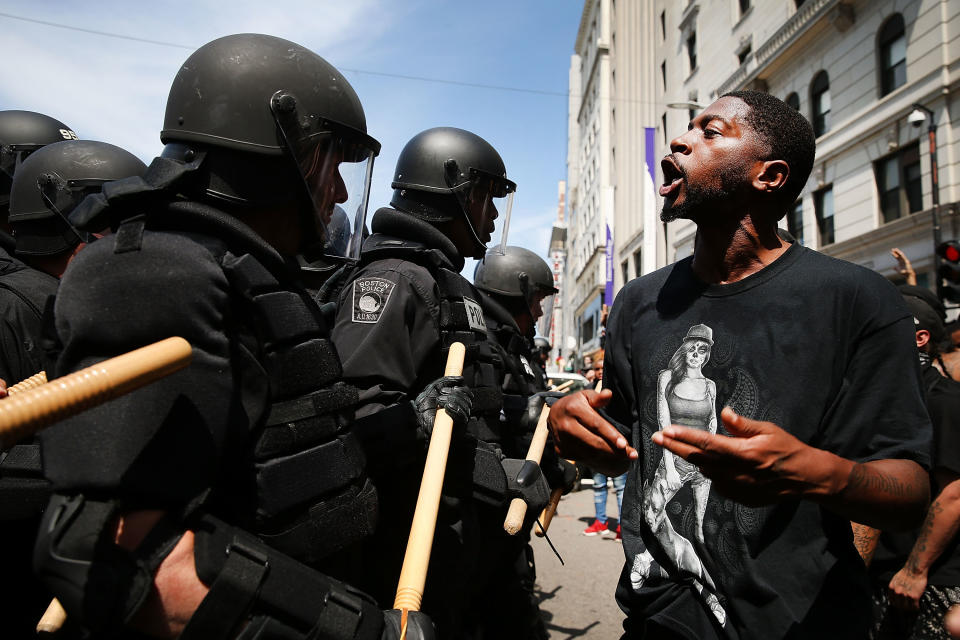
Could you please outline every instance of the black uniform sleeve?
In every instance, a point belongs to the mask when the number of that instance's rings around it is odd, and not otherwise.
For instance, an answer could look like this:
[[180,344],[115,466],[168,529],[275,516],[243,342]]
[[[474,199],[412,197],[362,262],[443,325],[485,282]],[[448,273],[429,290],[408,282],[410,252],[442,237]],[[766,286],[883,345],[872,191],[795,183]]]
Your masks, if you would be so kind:
[[410,263],[402,263],[394,267],[380,268],[375,263],[362,271],[342,292],[332,338],[342,361],[344,378],[360,389],[360,406],[357,412],[358,418],[370,415],[390,406],[412,399],[425,383],[442,374],[443,363],[439,361],[441,351],[439,325],[439,298],[434,281],[426,270]]
[[112,236],[86,247],[72,263],[64,276],[55,309],[57,331],[63,346],[56,371],[62,375],[170,336],[183,336],[194,347],[191,366],[159,381],[58,424],[41,433],[47,471],[57,490],[96,491],[128,499],[132,508],[176,504],[192,498],[209,486],[227,439],[227,427],[235,425],[242,434],[246,420],[234,399],[229,340],[228,286],[221,267],[206,248],[180,235],[145,232],[140,250],[115,253]]

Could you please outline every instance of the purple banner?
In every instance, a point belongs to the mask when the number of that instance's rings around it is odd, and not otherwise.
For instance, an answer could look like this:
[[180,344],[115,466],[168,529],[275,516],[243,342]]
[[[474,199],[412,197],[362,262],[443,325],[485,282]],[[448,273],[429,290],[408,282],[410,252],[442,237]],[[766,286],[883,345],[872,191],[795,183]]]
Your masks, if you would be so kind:
[[609,224],[606,227],[606,244],[605,248],[606,254],[606,282],[604,302],[609,306],[613,304],[614,288],[613,245],[612,236]]

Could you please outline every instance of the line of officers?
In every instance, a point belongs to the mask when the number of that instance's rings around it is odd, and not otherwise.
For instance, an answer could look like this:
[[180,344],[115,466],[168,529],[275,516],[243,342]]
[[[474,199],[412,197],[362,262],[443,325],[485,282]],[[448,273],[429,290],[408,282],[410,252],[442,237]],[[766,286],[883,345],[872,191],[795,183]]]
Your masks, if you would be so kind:
[[[506,227],[515,188],[496,149],[475,133],[448,127],[426,130],[409,141],[398,158],[390,204],[365,221],[372,166],[380,146],[367,132],[363,108],[353,88],[331,64],[300,45],[267,35],[245,34],[216,39],[191,55],[173,80],[161,134],[164,150],[148,167],[118,146],[78,139],[69,125],[29,111],[0,111],[4,231],[0,237],[0,375],[9,385],[45,369],[50,379],[169,336],[183,336],[193,346],[193,363],[178,373],[50,428],[2,453],[0,464],[0,531],[7,588],[0,615],[4,637],[28,637],[53,595],[67,611],[62,637],[300,638],[373,639],[400,637],[400,616],[393,602],[436,409],[443,406],[456,422],[421,613],[409,616],[406,638],[546,638],[533,590],[535,568],[528,533],[552,489],[572,487],[576,470],[548,447],[539,467],[522,461],[546,397],[543,367],[549,344],[534,355],[534,327],[544,299],[556,292],[548,265],[531,251],[505,245],[486,251],[497,220]],[[528,502],[526,527],[514,538],[502,531],[507,504],[518,496]],[[445,355],[453,341],[467,345],[463,375],[443,377]],[[480,258],[473,285],[460,274],[466,257]]]

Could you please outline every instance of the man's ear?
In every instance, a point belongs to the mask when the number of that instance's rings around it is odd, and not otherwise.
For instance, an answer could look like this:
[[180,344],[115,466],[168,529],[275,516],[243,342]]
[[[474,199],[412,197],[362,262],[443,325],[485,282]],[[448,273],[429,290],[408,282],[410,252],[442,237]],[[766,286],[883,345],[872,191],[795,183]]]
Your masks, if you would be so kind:
[[922,329],[916,331],[916,344],[918,349],[924,349],[930,340],[930,331]]
[[760,163],[760,170],[753,180],[753,186],[760,191],[773,194],[784,187],[789,177],[790,169],[788,164],[782,160],[770,160]]

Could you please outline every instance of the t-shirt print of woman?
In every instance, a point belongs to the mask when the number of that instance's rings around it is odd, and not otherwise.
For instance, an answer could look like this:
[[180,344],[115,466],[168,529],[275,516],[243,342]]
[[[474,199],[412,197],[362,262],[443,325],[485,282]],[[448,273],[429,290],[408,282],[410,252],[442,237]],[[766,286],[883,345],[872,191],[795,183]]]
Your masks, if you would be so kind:
[[[645,481],[643,486],[642,509],[644,521],[674,566],[666,568],[668,573],[674,567],[682,574],[691,575],[709,607],[722,625],[727,616],[715,595],[716,585],[699,558],[691,542],[675,530],[666,512],[666,506],[683,486],[689,484],[692,491],[696,521],[694,536],[703,545],[703,524],[711,482],[692,464],[664,449],[652,481]],[[675,424],[706,430],[712,434],[717,432],[716,383],[703,375],[702,368],[709,361],[713,340],[713,330],[703,323],[690,327],[680,346],[671,358],[667,368],[660,371],[657,382],[657,416],[659,429]],[[631,581],[635,589],[639,589],[649,577],[654,560],[648,549],[644,549],[635,558],[631,573]]]

